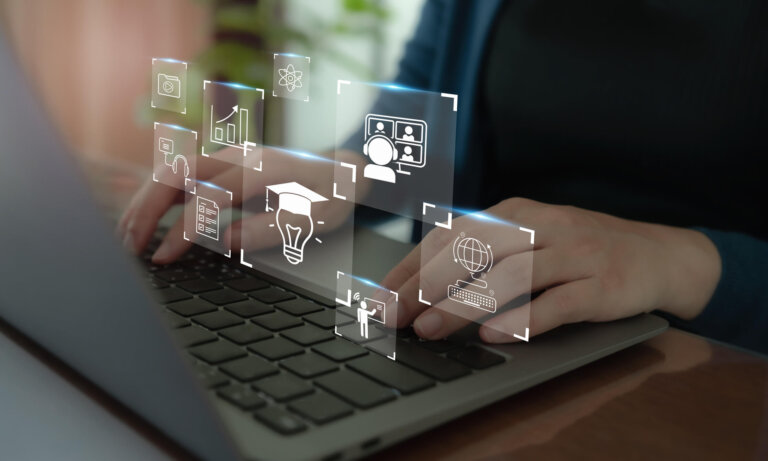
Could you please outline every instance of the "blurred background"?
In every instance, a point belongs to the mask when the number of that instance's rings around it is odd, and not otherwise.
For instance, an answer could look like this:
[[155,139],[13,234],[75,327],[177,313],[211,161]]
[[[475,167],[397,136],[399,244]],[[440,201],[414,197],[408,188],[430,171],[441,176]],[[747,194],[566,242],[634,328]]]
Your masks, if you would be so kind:
[[[237,82],[268,89],[272,88],[272,52],[290,52],[310,56],[313,105],[327,107],[333,114],[336,80],[391,81],[405,43],[412,33],[424,0],[133,0],[129,2],[113,0],[0,0],[0,18],[16,49],[25,70],[62,135],[90,171],[125,171],[124,186],[129,188],[152,168],[152,121],[178,122],[192,129],[199,129],[201,96],[194,85],[204,77]],[[186,118],[178,121],[172,113],[159,114],[149,106],[152,57],[170,57],[190,62],[191,70],[189,92],[190,110]],[[334,127],[334,117],[290,123],[285,126],[313,126],[301,133],[303,144],[326,149],[335,129],[351,131],[350,127]],[[283,109],[271,117],[272,121],[303,116]]]

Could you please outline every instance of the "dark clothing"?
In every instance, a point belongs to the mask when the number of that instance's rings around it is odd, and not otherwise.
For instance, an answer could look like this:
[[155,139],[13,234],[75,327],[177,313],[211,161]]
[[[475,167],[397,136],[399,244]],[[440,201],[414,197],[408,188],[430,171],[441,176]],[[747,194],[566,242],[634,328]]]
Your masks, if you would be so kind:
[[713,299],[699,318],[682,326],[709,336],[768,353],[768,242],[767,194],[762,187],[768,148],[768,20],[766,3],[746,0],[705,2],[681,1],[571,2],[567,0],[483,1],[430,1],[425,5],[422,20],[405,53],[397,80],[404,85],[459,94],[455,203],[482,209],[508,197],[521,196],[549,203],[568,204],[637,220],[699,228],[714,241],[723,259],[723,274]]

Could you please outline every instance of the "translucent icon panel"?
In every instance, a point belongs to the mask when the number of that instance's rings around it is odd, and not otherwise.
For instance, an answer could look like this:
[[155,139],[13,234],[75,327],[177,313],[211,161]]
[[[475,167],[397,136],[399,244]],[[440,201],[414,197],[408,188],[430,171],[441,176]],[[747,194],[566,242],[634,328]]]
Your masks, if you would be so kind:
[[529,336],[531,295],[534,246],[534,231],[483,212],[463,216],[453,221],[451,227],[425,226],[421,247],[421,259],[419,301],[423,309],[438,309],[447,315],[459,317],[463,323],[479,323],[505,334],[511,339],[515,338],[527,341]]
[[293,99],[308,102],[310,97],[310,57],[298,55],[290,53],[273,53],[274,66],[273,77],[274,84],[272,94],[275,97]]
[[332,183],[334,162],[331,158],[309,153],[271,147],[264,149],[263,171],[243,168],[243,190],[244,198],[240,238],[242,246],[241,262],[245,265],[320,294],[331,302],[334,298],[336,282],[335,275],[337,270],[349,270],[352,262],[353,228],[353,206],[332,196]]
[[387,289],[368,279],[349,273],[339,271],[335,274],[337,279],[336,300],[336,321],[334,333],[338,336],[359,344],[364,344],[371,350],[392,360],[396,360],[396,333],[398,309],[398,293]]
[[173,125],[154,122],[153,172],[153,181],[173,187],[180,190],[186,190],[187,186],[196,179],[196,157],[198,136],[197,132]]
[[259,170],[261,166],[261,153],[263,140],[264,90],[231,83],[204,81],[203,88],[202,155],[226,162]]
[[187,73],[188,65],[186,62],[165,58],[152,58],[152,65],[151,98],[151,107],[175,112],[185,114],[187,110]]
[[204,181],[197,181],[188,185],[186,196],[187,200],[184,210],[184,239],[227,257],[231,257],[230,239],[226,235],[232,220],[233,192],[212,183]]
[[[456,119],[459,98],[455,95],[403,88],[398,86],[338,81],[336,114],[337,126],[346,126],[350,119],[356,120],[358,129],[351,135],[337,131],[336,146],[337,152],[346,155],[350,150],[366,161],[360,169],[340,170],[335,180],[337,190],[357,189],[355,202],[391,213],[423,221],[427,208],[448,207],[452,204],[453,192]],[[355,101],[372,99],[377,102],[366,113],[357,113],[349,108],[356,107]],[[447,215],[440,220],[449,219]]]

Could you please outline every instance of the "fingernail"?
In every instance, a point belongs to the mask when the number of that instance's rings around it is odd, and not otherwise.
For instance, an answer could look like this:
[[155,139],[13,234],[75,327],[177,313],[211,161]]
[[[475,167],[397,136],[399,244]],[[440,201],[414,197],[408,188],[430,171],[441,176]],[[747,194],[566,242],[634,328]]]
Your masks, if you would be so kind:
[[136,252],[133,237],[131,233],[126,233],[126,234],[123,239],[122,243],[124,248],[125,248],[131,252],[134,253]]
[[431,337],[438,333],[442,325],[442,316],[435,312],[430,312],[416,319],[414,323],[414,327],[418,335],[425,338]]
[[484,327],[480,329],[479,334],[481,338],[484,342],[491,343],[502,343],[507,341],[507,336],[503,333],[492,328]]
[[152,257],[153,262],[163,262],[169,258],[172,251],[172,243],[169,241],[164,241],[156,251]]

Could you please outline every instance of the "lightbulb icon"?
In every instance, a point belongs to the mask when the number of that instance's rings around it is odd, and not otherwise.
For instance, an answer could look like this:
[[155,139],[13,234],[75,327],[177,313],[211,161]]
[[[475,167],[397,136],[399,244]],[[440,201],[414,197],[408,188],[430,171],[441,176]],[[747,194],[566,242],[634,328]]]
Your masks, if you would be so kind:
[[283,246],[283,254],[289,263],[297,265],[304,260],[304,250],[307,243],[313,235],[315,228],[315,222],[311,215],[312,202],[326,201],[328,199],[295,182],[267,186],[267,211],[272,211],[269,205],[269,191],[277,193],[279,197],[275,223],[282,238]]

